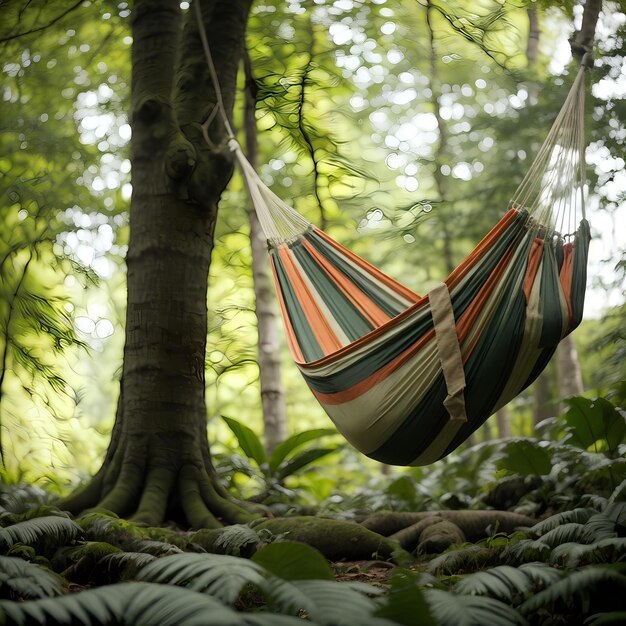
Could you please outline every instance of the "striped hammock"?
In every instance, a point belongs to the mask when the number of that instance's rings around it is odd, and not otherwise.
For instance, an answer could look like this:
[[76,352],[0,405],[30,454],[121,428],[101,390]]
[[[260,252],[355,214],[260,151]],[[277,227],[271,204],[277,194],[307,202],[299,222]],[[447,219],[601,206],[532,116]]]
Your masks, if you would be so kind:
[[453,451],[491,415],[526,388],[544,369],[559,343],[582,319],[590,230],[584,214],[585,185],[583,132],[584,82],[582,67],[557,119],[504,216],[465,259],[440,285],[421,297],[317,229],[275,195],[261,181],[235,141],[231,142],[268,243],[277,292],[291,354],[310,388],[340,432],[361,452],[381,462],[399,465],[422,465],[432,463]]

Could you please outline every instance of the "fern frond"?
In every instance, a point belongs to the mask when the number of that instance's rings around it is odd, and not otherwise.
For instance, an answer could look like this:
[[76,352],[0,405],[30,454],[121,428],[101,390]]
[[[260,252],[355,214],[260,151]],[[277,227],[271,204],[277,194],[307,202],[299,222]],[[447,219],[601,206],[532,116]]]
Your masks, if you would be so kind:
[[575,522],[571,522],[557,526],[540,537],[539,541],[553,548],[562,544],[574,542],[579,543],[590,543],[589,531],[585,525]]
[[178,546],[170,543],[148,539],[144,539],[134,542],[133,547],[135,551],[160,557],[163,556],[168,556],[174,554],[179,554],[183,552]]
[[63,590],[60,578],[54,574],[39,566],[15,557],[0,556],[0,597],[7,597],[14,600],[32,598],[54,597],[62,594]]
[[45,517],[35,518],[28,520],[0,529],[0,546],[10,547],[16,543],[22,543],[28,545],[36,545],[43,540],[49,540],[57,544],[66,543],[75,539],[82,533],[82,529],[74,522],[68,518],[55,516],[47,516]]
[[528,563],[518,568],[505,565],[498,566],[485,571],[473,573],[464,577],[455,587],[455,592],[464,595],[485,595],[511,603],[519,596],[520,600],[526,595],[552,583],[556,579],[560,578],[560,572],[542,563]]
[[502,626],[506,624],[507,626],[526,625],[527,623],[523,616],[510,606],[492,598],[486,597],[477,597],[469,595],[459,595],[435,589],[425,590],[424,595],[439,626]]
[[341,582],[325,580],[307,580],[285,581],[277,577],[269,577],[263,589],[280,612],[295,613],[303,609],[315,624],[322,626],[343,626],[389,624],[389,621],[371,616],[380,606],[371,596],[383,593],[380,589],[361,583]]
[[596,509],[585,507],[580,507],[574,509],[562,512],[551,516],[534,525],[529,531],[536,537],[539,537],[559,526],[566,523],[575,523],[584,524],[593,515],[597,513]]
[[568,568],[575,568],[582,564],[588,564],[611,563],[620,561],[626,554],[626,538],[610,537],[589,545],[577,544],[564,544],[554,549],[550,556],[550,562],[560,566],[564,566]]
[[45,504],[51,499],[51,495],[40,488],[32,485],[14,485],[16,486],[3,487],[3,492],[0,496],[0,509],[10,513],[19,514],[27,513],[30,510],[41,506]]
[[550,546],[540,540],[523,539],[515,543],[509,544],[502,553],[503,559],[509,563],[515,564],[532,562],[537,561],[545,561],[548,557],[550,553]]
[[615,537],[626,529],[626,503],[620,502],[615,503],[609,503],[602,512],[596,514],[589,519],[586,524],[587,530],[593,541],[597,541],[610,538]]
[[150,563],[154,561],[157,557],[150,554],[139,552],[115,552],[105,556],[98,562],[98,567],[103,567],[118,580],[128,580],[134,578],[141,569]]
[[137,576],[138,580],[186,586],[196,591],[201,591],[229,604],[234,603],[246,585],[250,584],[261,587],[265,579],[265,570],[254,562],[227,555],[183,553],[163,557],[151,563],[142,569]]
[[84,626],[107,624],[154,626],[178,626],[182,624],[190,626],[244,626],[249,622],[244,615],[238,614],[211,597],[183,588],[145,583],[121,583],[92,589],[76,594],[17,603],[0,600],[0,618],[4,617],[5,622],[19,626],[53,625],[58,624]]
[[215,542],[216,548],[219,548],[220,553],[236,556],[240,556],[247,546],[254,546],[263,542],[258,533],[247,525],[239,524],[235,524],[223,528]]
[[612,587],[614,593],[619,589],[622,596],[626,591],[626,577],[611,569],[599,567],[589,567],[568,575],[524,602],[520,607],[520,611],[524,614],[530,614],[541,608],[553,606],[557,601],[562,601],[572,608],[575,599],[588,605],[592,597],[607,597],[608,588]]
[[626,622],[626,611],[613,611],[615,612],[601,613],[593,615],[588,618],[584,621],[585,626],[623,626]]
[[428,565],[427,569],[429,573],[436,575],[449,575],[457,573],[461,571],[474,571],[489,564],[494,560],[496,553],[495,551],[479,545],[471,545],[455,550],[446,552],[431,560]]

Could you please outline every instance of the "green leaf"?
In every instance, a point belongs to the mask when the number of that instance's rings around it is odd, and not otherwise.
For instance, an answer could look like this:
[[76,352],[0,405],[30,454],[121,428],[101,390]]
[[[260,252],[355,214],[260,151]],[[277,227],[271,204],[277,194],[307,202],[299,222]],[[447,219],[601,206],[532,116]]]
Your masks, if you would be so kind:
[[311,441],[319,439],[323,437],[337,434],[337,430],[324,428],[309,430],[293,435],[278,445],[271,454],[269,460],[269,468],[271,473],[275,473],[286,457],[299,447]]
[[579,396],[566,399],[568,407],[564,417],[569,433],[565,441],[580,448],[587,449],[593,446],[595,451],[599,451],[598,442],[604,442],[603,447],[611,454],[615,453],[626,438],[626,416],[607,400],[603,398],[589,399]]
[[306,544],[294,542],[277,542],[269,545],[256,552],[252,560],[265,568],[269,572],[286,580],[297,580],[314,579],[329,580],[333,579],[333,573],[328,563],[321,553]]
[[334,448],[315,448],[307,450],[293,457],[293,459],[280,467],[275,477],[279,482],[283,480],[288,476],[324,457],[337,451],[341,448],[339,446]]
[[535,441],[524,439],[517,439],[507,443],[505,447],[503,456],[498,460],[497,465],[499,469],[503,469],[509,472],[525,476],[530,475],[544,475],[549,474],[552,468],[552,462],[549,452]]
[[263,444],[257,435],[248,427],[233,418],[222,416],[222,418],[229,427],[237,439],[239,445],[248,458],[253,459],[260,467],[267,462],[267,456]]
[[386,618],[404,626],[438,626],[432,615],[429,607],[419,586],[421,576],[412,571],[397,568],[392,572],[390,590],[386,604],[377,612],[378,616]]

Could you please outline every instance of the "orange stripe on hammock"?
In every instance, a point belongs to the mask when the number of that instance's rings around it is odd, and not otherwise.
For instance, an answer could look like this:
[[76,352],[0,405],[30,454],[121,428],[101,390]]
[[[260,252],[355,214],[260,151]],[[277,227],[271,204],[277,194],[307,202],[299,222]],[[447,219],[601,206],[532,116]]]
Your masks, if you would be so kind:
[[[412,305],[385,324],[375,329],[353,342],[343,347],[336,352],[325,356],[315,361],[309,362],[296,360],[297,364],[305,371],[309,367],[313,368],[329,364],[339,360],[347,354],[363,346],[403,321],[406,317],[427,304],[428,300],[427,296],[423,296]],[[517,209],[510,209],[466,258],[449,276],[445,281],[450,290],[461,280],[488,251],[506,229],[515,219],[518,213]],[[322,230],[318,233],[324,234]],[[328,237],[330,242],[334,241]]]
[[568,325],[571,323],[573,315],[573,307],[571,297],[572,284],[573,280],[575,251],[574,247],[572,243],[568,243],[564,245],[564,258],[560,273],[560,280],[568,309]]
[[314,228],[314,232],[351,261],[372,276],[379,282],[394,291],[397,295],[401,296],[414,303],[419,301],[421,297],[417,294],[383,272],[379,269],[334,240],[322,230]]
[[270,254],[270,261],[275,287],[284,324],[286,330],[288,346],[294,359],[300,361],[304,361],[304,356],[299,346],[295,332],[292,325],[277,275],[274,259]]
[[338,338],[304,280],[292,257],[292,252],[285,243],[278,247],[278,252],[289,280],[293,286],[306,318],[317,341],[325,355],[331,354],[341,348],[342,344]]
[[377,327],[385,323],[392,318],[383,311],[360,289],[353,283],[325,257],[309,242],[303,238],[302,244],[319,265],[326,273],[332,281],[343,293],[346,297],[366,318],[370,323]]

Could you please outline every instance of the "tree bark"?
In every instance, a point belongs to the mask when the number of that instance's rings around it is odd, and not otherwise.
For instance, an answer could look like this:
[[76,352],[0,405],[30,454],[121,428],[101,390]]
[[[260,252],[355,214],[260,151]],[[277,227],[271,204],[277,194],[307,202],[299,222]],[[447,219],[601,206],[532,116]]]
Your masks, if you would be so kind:
[[[282,380],[278,329],[279,323],[276,308],[266,240],[255,211],[251,207],[249,214],[253,282],[258,335],[258,360],[265,441],[267,449],[271,452],[276,446],[287,438],[287,426],[285,396]],[[244,52],[244,62],[246,85],[244,115],[247,157],[252,166],[256,168],[258,151],[257,130],[255,113],[256,107],[256,87],[248,54]]]
[[580,365],[577,349],[571,333],[561,341],[557,350],[559,373],[559,394],[561,398],[582,394],[584,390]]
[[511,419],[510,414],[506,406],[504,406],[496,412],[496,418],[498,430],[498,438],[506,438],[510,437],[512,433],[511,428]]
[[[434,179],[441,204],[444,208],[448,200],[447,185],[447,178],[442,171],[442,167],[447,161],[448,131],[445,121],[441,115],[440,105],[441,89],[437,64],[437,57],[434,33],[434,29],[431,22],[431,15],[432,5],[431,0],[426,1],[426,19],[430,45],[429,68],[430,66],[429,85],[431,93],[430,100],[437,123],[438,141],[434,155]],[[452,245],[452,236],[446,214],[438,212],[440,226],[442,230],[443,257],[447,274],[451,273],[455,267]]]
[[527,12],[529,24],[529,31],[526,51],[526,55],[529,68],[533,67],[536,63],[538,57],[540,34],[539,15],[536,7],[528,7]]
[[553,410],[552,397],[549,378],[550,374],[549,370],[545,370],[535,381],[532,386],[533,392],[533,421],[535,426],[542,421],[554,415],[555,411]]
[[[131,203],[126,334],[120,396],[111,441],[102,468],[87,487],[62,503],[72,513],[91,507],[107,509],[150,525],[160,524],[168,515],[177,514],[193,527],[218,526],[221,520],[232,522],[249,519],[250,513],[231,499],[216,479],[207,442],[204,369],[207,327],[207,286],[218,200],[233,171],[231,160],[202,141],[201,123],[208,118],[216,101],[215,89],[209,77],[194,12],[187,12],[182,30],[179,0],[136,0],[132,17],[132,57],[131,122],[133,130],[131,149],[133,195]],[[218,0],[206,4],[203,18],[227,109],[232,109],[249,5],[249,0]],[[217,121],[208,129],[212,141],[219,146],[226,132]]]

